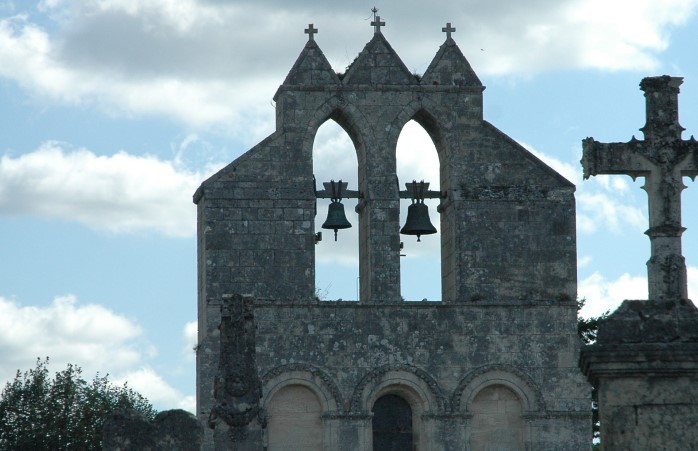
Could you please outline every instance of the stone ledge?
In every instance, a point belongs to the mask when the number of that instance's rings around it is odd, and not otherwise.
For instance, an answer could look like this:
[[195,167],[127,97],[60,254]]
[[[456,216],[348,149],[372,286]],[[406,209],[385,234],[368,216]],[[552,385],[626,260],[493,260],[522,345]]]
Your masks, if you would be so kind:
[[312,92],[349,93],[354,91],[359,92],[380,92],[381,94],[387,92],[407,92],[411,94],[452,93],[472,92],[477,93],[482,93],[486,88],[482,86],[458,85],[444,85],[422,84],[418,83],[414,84],[404,85],[370,84],[342,84],[336,85],[281,85],[274,96],[278,98],[282,94],[288,92]]
[[579,366],[583,373],[592,384],[596,385],[599,379],[603,377],[630,377],[667,376],[679,377],[683,375],[698,376],[698,343],[675,342],[677,343],[634,343],[605,345],[599,344],[588,346],[580,352]]

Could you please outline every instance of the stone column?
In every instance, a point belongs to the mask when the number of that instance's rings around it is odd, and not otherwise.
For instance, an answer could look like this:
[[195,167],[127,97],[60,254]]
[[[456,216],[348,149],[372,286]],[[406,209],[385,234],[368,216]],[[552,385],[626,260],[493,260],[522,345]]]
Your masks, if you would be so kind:
[[581,353],[580,366],[589,381],[598,388],[602,450],[670,449],[683,450],[695,449],[698,440],[698,322],[698,310],[690,301],[681,303],[646,301],[625,301],[618,310],[599,326],[598,342],[585,348]]

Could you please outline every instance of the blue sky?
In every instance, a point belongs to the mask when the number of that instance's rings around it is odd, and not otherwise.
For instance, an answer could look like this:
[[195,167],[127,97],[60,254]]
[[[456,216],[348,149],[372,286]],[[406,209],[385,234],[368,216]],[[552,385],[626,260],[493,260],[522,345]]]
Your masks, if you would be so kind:
[[[450,21],[457,29],[453,36],[485,86],[485,118],[577,184],[578,272],[579,294],[589,301],[584,313],[591,316],[616,307],[624,298],[646,298],[647,211],[642,182],[622,175],[581,180],[581,140],[589,135],[602,142],[627,141],[644,125],[644,98],[638,86],[642,77],[665,74],[685,77],[678,103],[685,139],[698,132],[698,63],[695,57],[695,38],[698,34],[698,0],[638,1],[611,0],[461,1],[403,1],[313,2],[293,0],[92,0],[0,1],[0,382],[11,379],[16,370],[32,367],[37,356],[50,356],[55,370],[70,362],[82,366],[89,378],[98,370],[141,391],[160,409],[178,407],[193,409],[196,300],[196,249],[193,192],[204,179],[272,132],[275,112],[272,97],[306,42],[305,28],[312,22],[319,31],[315,39],[335,69],[343,72],[371,37],[370,10],[375,4],[386,25],[382,31],[409,69],[422,74],[445,38],[440,28]],[[327,299],[356,299],[356,227],[340,232],[338,243],[331,240],[329,232],[318,246],[317,288]],[[404,238],[403,295],[408,299],[439,299],[437,235],[418,243]],[[315,146],[315,173],[318,180],[343,179],[356,188],[356,158],[347,135],[331,122],[319,131]],[[437,155],[423,129],[410,123],[401,134],[398,152],[400,182],[425,179],[437,185]],[[698,185],[687,179],[683,198],[684,252],[689,268],[689,295],[698,299]],[[349,220],[356,224],[352,201],[346,201]],[[436,204],[428,203],[434,224],[438,226]],[[321,207],[317,226],[325,220]]]

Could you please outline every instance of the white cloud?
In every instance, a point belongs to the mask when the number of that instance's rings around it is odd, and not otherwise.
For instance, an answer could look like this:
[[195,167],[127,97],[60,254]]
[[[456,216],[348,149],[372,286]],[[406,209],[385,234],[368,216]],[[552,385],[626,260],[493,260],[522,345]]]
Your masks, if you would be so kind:
[[687,266],[687,284],[688,296],[698,307],[698,267]]
[[[195,396],[182,394],[171,386],[151,368],[143,365],[144,358],[150,357],[152,346],[143,341],[141,326],[105,307],[97,304],[80,304],[74,295],[56,297],[48,306],[23,305],[15,301],[0,297],[0,389],[15,376],[17,370],[24,371],[34,367],[37,358],[50,357],[50,371],[61,371],[69,362],[82,368],[84,377],[89,380],[96,374],[120,375],[108,379],[119,386],[128,381],[128,386],[143,395],[158,409],[180,408],[195,412]],[[196,322],[186,323],[183,333],[187,346],[191,343],[193,330],[195,336]]]
[[[267,101],[260,101],[260,93],[270,99],[274,92],[273,83],[266,82],[262,76],[237,79],[235,84],[222,77],[214,78],[196,75],[195,70],[189,73],[178,73],[162,68],[149,71],[147,60],[141,64],[141,69],[147,71],[146,77],[115,61],[95,67],[68,60],[60,54],[68,49],[44,29],[28,20],[27,16],[18,15],[0,20],[0,76],[11,79],[42,101],[77,106],[95,106],[108,115],[157,115],[171,118],[196,127],[225,124],[233,132],[257,128],[256,122],[261,121],[268,125],[269,121],[259,116],[273,116]],[[95,61],[99,54],[110,54],[104,49],[96,49]]]
[[593,259],[591,256],[578,256],[577,263],[577,267],[579,268],[583,268],[588,266],[592,263]]
[[[482,40],[487,51],[495,55],[483,61],[485,70],[492,73],[507,74],[514,72],[536,72],[561,68],[588,68],[606,70],[649,70],[658,68],[657,54],[667,47],[670,27],[683,24],[696,8],[696,1],[677,0],[664,2],[617,0],[576,0],[563,2],[539,2],[538,7],[524,12],[514,10],[500,18],[491,18],[491,25],[482,31]],[[507,32],[496,34],[506,25]],[[515,13],[521,13],[517,21]],[[491,26],[499,23],[500,27]]]
[[23,305],[15,301],[0,297],[0,381],[6,381],[13,377],[17,369],[25,370],[34,367],[37,358],[50,357],[52,369],[56,371],[64,368],[67,363],[73,363],[83,368],[87,374],[111,372],[115,370],[121,370],[137,363],[141,360],[145,345],[140,341],[141,327],[128,319],[100,305],[92,304],[80,305],[74,295],[56,297],[48,306]]
[[[586,298],[586,304],[580,314],[585,317],[598,316],[609,310],[614,311],[625,300],[642,300],[648,298],[648,282],[646,276],[631,275],[626,273],[614,280],[609,280],[597,271],[578,283],[578,298]],[[688,295],[694,302],[698,300],[698,267],[687,267]]]
[[581,192],[577,194],[578,212],[578,230],[583,233],[593,233],[600,227],[604,227],[616,234],[620,234],[628,230],[626,226],[630,226],[630,230],[634,233],[642,230],[647,227],[648,221],[641,209],[631,204],[623,204],[619,199],[604,193],[597,193]]
[[608,280],[598,272],[594,273],[581,281],[578,287],[578,297],[586,299],[586,304],[580,314],[585,317],[597,316],[609,310],[613,312],[625,299],[647,299],[647,279],[643,276],[632,276],[626,273],[614,280]]
[[170,236],[188,237],[195,234],[195,207],[192,202],[192,195],[206,174],[185,170],[172,161],[164,161],[148,156],[135,156],[122,152],[109,156],[99,156],[86,149],[64,151],[63,144],[50,142],[44,144],[38,149],[15,158],[6,154],[0,160],[0,214],[11,215],[26,214],[79,222],[92,228],[114,232],[134,232],[154,230]]
[[638,200],[636,194],[630,190],[628,181],[622,177],[600,175],[583,182],[581,178],[581,167],[578,162],[566,162],[540,151],[525,143],[519,143],[526,149],[564,177],[576,185],[577,221],[577,230],[581,233],[592,234],[601,228],[610,230],[613,234],[621,234],[629,230],[634,233],[643,231],[647,227],[648,221],[643,209],[637,206]]
[[193,361],[195,357],[195,349],[198,344],[198,321],[191,321],[186,323],[183,329],[182,334],[184,342],[183,353],[187,361]]
[[[302,48],[305,39],[301,31],[311,21],[321,29],[318,41],[336,70],[343,71],[370,37],[370,28],[354,4],[310,4],[300,1],[233,2],[182,0],[103,0],[92,2],[44,0],[38,6],[57,26],[41,26],[34,16],[20,12],[0,20],[0,76],[15,81],[40,100],[62,104],[96,106],[107,114],[165,116],[195,127],[225,127],[228,132],[261,138],[273,127],[273,112],[268,107],[270,98]],[[389,21],[385,33],[408,66],[424,70],[442,42],[443,17],[447,17],[460,28],[456,37],[478,73],[522,76],[548,70],[583,68],[607,70],[651,70],[660,66],[656,56],[668,46],[670,28],[682,25],[696,8],[697,0],[638,1],[620,0],[539,0],[525,3],[503,0],[483,3],[472,1],[469,8],[452,2],[436,2],[427,12],[418,1],[381,4],[381,14]],[[360,36],[349,44],[345,36]],[[417,8],[426,14],[414,15]]]
[[215,23],[221,24],[222,18],[215,8],[193,0],[98,0],[100,1],[86,3],[79,6],[84,9],[84,14],[94,14],[116,12],[122,12],[132,16],[159,17],[165,22],[175,27],[180,31],[184,32],[196,25]]
[[195,412],[195,397],[192,395],[184,395],[170,385],[156,372],[152,368],[146,367],[124,373],[119,377],[113,380],[114,384],[123,385],[125,382],[131,388],[142,395],[150,401],[156,409],[160,410],[173,409],[177,408],[186,410],[193,413]]
[[581,168],[579,164],[573,164],[568,162],[564,162],[557,158],[537,150],[527,143],[521,142],[520,144],[526,149],[539,159],[545,163],[573,184],[578,185],[581,181]]

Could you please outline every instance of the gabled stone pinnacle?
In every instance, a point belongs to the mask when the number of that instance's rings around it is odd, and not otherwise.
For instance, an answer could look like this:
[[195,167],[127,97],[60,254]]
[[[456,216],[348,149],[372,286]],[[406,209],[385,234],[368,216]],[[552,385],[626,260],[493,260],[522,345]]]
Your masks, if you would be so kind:
[[382,34],[378,31],[364,48],[356,59],[349,67],[343,79],[344,84],[385,85],[412,85],[417,84],[416,78],[410,72]]
[[326,85],[331,84],[335,85],[340,83],[339,79],[321,50],[314,39],[309,39],[306,44],[283,83],[283,85],[302,85],[306,86],[315,85]]
[[453,85],[457,86],[482,87],[482,83],[479,79],[453,39],[449,36],[442,45],[422,77],[421,84],[426,85],[444,85],[448,86]]

